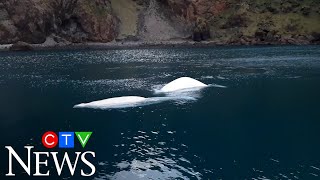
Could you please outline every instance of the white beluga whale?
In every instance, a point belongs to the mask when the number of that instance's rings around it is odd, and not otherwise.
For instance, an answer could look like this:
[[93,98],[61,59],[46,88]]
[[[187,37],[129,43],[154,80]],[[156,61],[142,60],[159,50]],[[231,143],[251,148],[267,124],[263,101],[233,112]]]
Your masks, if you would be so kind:
[[112,109],[125,108],[141,106],[153,104],[160,103],[164,101],[176,100],[177,101],[184,101],[195,100],[194,98],[190,97],[152,97],[148,98],[137,96],[124,96],[120,97],[116,97],[100,100],[87,103],[81,103],[74,106],[73,108],[82,108],[103,109]]
[[148,98],[137,96],[124,96],[120,97],[115,97],[102,100],[95,101],[87,103],[83,103],[75,105],[74,108],[95,108],[99,109],[108,108],[119,108],[129,106],[133,106],[142,102],[146,100]]
[[148,98],[139,96],[130,96],[114,97],[106,99],[91,102],[87,103],[81,103],[74,106],[73,108],[83,108],[104,109],[127,108],[147,105],[159,103],[166,101],[175,101],[180,104],[191,100],[195,100],[201,96],[194,91],[209,86],[199,81],[189,77],[182,77],[172,81],[164,86],[156,92],[166,93],[166,96],[162,97],[152,97]]
[[167,84],[158,91],[160,92],[164,92],[164,93],[168,92],[172,92],[184,90],[191,89],[200,89],[204,87],[205,87],[209,86],[195,79],[188,77],[181,77],[179,78],[174,80]]

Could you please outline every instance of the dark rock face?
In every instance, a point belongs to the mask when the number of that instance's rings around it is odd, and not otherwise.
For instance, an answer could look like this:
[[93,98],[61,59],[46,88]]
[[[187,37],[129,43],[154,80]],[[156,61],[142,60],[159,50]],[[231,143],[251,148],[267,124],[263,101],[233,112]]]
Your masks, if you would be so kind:
[[82,0],[78,2],[78,5],[75,11],[75,18],[79,21],[77,21],[83,31],[87,34],[87,38],[84,40],[103,42],[107,42],[111,41],[116,38],[117,32],[116,33],[117,26],[117,21],[116,17],[112,14],[111,3],[107,0],[94,0],[96,1],[88,0]]
[[320,43],[320,33],[319,32],[316,32],[312,33],[311,37],[312,35],[312,40],[311,41],[315,43]]
[[201,36],[202,40],[208,40],[210,37],[210,31],[208,30],[206,30],[202,32]]
[[237,14],[239,15],[230,16],[227,20],[225,24],[221,26],[223,27],[220,28],[225,29],[237,27],[247,27],[249,22],[248,17],[247,19],[245,14]]
[[192,38],[193,40],[198,42],[202,41],[202,37],[200,32],[194,32]]
[[209,19],[223,11],[227,8],[227,1],[225,0],[174,0],[157,0],[161,2],[162,2],[168,6],[178,15],[179,15],[185,18],[190,21],[195,21],[199,17],[207,19]]
[[192,36],[194,41],[199,41],[197,42],[204,40],[206,40],[210,38],[210,30],[208,24],[205,19],[201,18],[198,18],[195,24],[195,26],[193,32],[193,36]]
[[[318,43],[316,36],[312,36],[313,32],[320,33],[319,19],[320,5],[319,1],[315,0],[304,1],[298,0],[277,1],[261,0],[262,1],[238,0],[157,0],[162,2],[178,16],[182,17],[195,24],[196,24],[192,34],[193,40],[198,41],[209,38],[214,41],[224,44],[274,44],[291,43],[295,44]],[[209,25],[206,31],[198,27],[196,22],[199,18],[203,19]]]
[[31,43],[43,43],[46,39],[47,36],[53,33],[65,38],[72,42],[92,41],[107,42],[111,41],[115,38],[117,22],[116,18],[113,16],[110,3],[108,0],[18,0],[3,0],[0,4],[0,43],[13,43],[19,40]]
[[18,42],[12,45],[9,49],[12,51],[28,51],[33,50],[33,48],[30,44],[20,41],[18,41]]
[[48,24],[47,22],[50,20],[50,14],[44,9],[48,8],[41,8],[41,4],[37,4],[37,2],[29,0],[24,0],[18,1],[12,0],[8,0],[5,5],[7,11],[10,19],[14,25],[17,29],[17,33],[19,40],[27,42],[36,43],[41,43],[45,41],[46,36],[46,32]]
[[18,41],[20,39],[17,36],[17,28],[9,21],[5,21],[4,23],[0,24],[0,44],[7,44]]

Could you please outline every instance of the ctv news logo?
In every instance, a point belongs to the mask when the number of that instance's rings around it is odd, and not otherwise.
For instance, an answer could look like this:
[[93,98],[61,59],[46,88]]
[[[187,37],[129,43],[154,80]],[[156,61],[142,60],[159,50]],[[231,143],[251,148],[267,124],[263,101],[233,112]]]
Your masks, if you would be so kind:
[[[87,172],[80,168],[80,176],[91,176],[95,174],[96,169],[93,163],[89,162],[87,158],[91,156],[91,158],[95,158],[95,152],[91,151],[79,152],[74,152],[75,158],[71,160],[68,152],[64,152],[62,160],[59,160],[58,152],[51,151],[37,152],[32,152],[33,146],[24,146],[27,152],[27,160],[21,158],[11,146],[4,146],[8,150],[9,162],[8,172],[5,176],[15,176],[13,165],[14,159],[20,165],[29,176],[49,176],[53,173],[49,170],[48,166],[54,166],[56,170],[55,174],[56,173],[59,177],[61,174],[63,169],[69,169],[71,175],[74,176],[77,166],[81,163],[91,169]],[[56,147],[63,149],[70,149],[74,148],[75,140],[76,138],[84,149],[92,134],[92,132],[60,132],[57,134],[51,131],[45,132],[42,137],[42,145],[50,150]],[[31,167],[33,164],[35,167],[35,172],[31,173]],[[54,164],[50,165],[48,164],[48,159],[52,160]]]

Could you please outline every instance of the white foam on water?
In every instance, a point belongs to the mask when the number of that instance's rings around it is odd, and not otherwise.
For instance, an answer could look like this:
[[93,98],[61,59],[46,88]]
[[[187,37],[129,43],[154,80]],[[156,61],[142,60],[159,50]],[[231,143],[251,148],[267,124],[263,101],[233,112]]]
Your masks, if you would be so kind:
[[309,166],[312,168],[320,171],[320,168],[313,166]]
[[308,173],[313,176],[318,177],[319,175],[312,173]]
[[213,79],[215,77],[211,76],[201,76],[202,79]]
[[270,158],[270,160],[275,162],[279,163],[280,161],[276,159]]
[[220,85],[218,84],[213,84],[215,83],[207,85],[210,87],[223,88],[227,88],[227,86]]
[[228,79],[226,78],[221,76],[217,76],[218,79],[222,79],[223,80]]

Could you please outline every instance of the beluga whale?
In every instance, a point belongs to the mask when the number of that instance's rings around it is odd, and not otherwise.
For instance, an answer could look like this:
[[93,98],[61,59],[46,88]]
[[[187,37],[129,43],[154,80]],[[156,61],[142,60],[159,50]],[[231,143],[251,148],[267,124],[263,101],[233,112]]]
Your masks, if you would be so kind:
[[162,92],[166,93],[179,91],[184,90],[196,89],[200,89],[204,87],[205,87],[209,86],[195,79],[188,77],[181,77],[179,78],[174,80],[167,84],[158,91],[158,92]]
[[154,104],[159,103],[166,101],[186,101],[195,100],[195,98],[189,97],[152,97],[148,98],[137,96],[123,96],[121,97],[116,97],[95,101],[94,101],[87,103],[81,103],[74,106],[73,108],[80,108],[101,109],[120,109],[125,108],[136,107]]
[[102,100],[95,101],[87,103],[83,103],[75,105],[73,108],[90,108],[96,109],[115,108],[120,108],[131,107],[143,102],[148,98],[137,96],[123,96],[121,97],[115,97]]
[[127,108],[147,105],[159,103],[166,101],[175,101],[181,104],[187,102],[191,100],[192,101],[196,100],[199,95],[198,94],[194,94],[194,90],[198,90],[204,87],[209,86],[199,81],[189,77],[181,77],[174,80],[162,87],[158,92],[162,93],[166,93],[167,96],[157,97],[149,97],[149,98],[138,96],[128,96],[114,97],[106,99],[84,103],[77,104],[72,108],[83,108],[104,109]]

